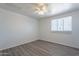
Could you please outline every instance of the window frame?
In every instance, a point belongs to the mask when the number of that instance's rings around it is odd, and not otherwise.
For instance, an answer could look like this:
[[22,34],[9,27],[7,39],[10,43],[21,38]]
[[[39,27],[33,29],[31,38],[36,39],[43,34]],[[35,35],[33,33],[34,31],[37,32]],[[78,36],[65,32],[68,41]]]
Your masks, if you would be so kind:
[[[66,17],[56,18],[52,19],[54,20],[62,19],[67,17],[71,17],[71,31],[65,31],[63,28],[63,31],[58,31],[58,28],[57,31],[52,30],[52,21],[51,19],[51,23],[50,21],[51,25],[50,28],[51,32],[64,33],[62,32],[67,33],[72,33],[72,16],[64,16]],[[63,27],[64,29],[64,24]]]

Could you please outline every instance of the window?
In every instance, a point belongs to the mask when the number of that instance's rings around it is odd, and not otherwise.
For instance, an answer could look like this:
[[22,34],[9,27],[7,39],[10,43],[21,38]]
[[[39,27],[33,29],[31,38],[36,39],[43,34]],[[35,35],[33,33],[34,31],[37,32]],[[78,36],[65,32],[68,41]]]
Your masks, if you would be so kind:
[[70,16],[62,18],[58,19],[55,19],[51,21],[51,31],[72,31],[72,17]]

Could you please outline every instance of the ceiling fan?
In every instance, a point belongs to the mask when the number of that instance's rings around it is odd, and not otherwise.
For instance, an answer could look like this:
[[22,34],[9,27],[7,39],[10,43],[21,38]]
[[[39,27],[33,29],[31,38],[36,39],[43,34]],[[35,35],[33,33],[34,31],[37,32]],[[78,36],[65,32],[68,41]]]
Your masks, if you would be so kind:
[[34,7],[33,8],[35,13],[40,14],[38,15],[43,15],[47,12],[48,6],[48,4],[44,3],[38,3],[34,4]]

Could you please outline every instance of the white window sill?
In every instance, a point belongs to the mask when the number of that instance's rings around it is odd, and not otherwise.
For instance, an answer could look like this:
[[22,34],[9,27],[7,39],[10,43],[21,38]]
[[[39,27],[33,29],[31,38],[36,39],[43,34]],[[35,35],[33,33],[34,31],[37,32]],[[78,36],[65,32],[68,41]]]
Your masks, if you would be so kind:
[[53,33],[63,33],[68,34],[72,34],[72,31],[50,31]]

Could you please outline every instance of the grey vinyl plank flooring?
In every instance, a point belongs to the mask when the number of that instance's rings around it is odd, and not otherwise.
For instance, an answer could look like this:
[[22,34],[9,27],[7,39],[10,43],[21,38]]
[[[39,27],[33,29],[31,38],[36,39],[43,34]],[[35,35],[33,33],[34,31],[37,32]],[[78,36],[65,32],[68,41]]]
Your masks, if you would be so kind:
[[77,49],[66,46],[58,44],[45,41],[41,40],[38,40],[27,44],[25,44],[11,48],[0,51],[0,53],[3,53],[1,54],[0,55],[1,56],[79,56],[79,49]]

